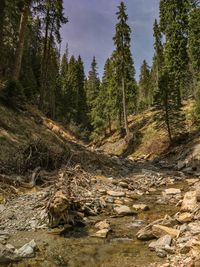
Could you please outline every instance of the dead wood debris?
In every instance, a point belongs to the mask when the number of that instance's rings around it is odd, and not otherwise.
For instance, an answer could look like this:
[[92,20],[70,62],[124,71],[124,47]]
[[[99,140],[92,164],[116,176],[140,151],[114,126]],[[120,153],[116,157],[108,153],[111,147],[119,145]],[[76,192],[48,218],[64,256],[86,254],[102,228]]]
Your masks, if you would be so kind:
[[49,225],[52,227],[58,226],[60,223],[67,224],[69,223],[74,224],[79,221],[83,219],[84,215],[94,215],[101,211],[103,204],[100,199],[95,198],[95,192],[92,191],[92,181],[91,176],[82,169],[81,169],[80,165],[76,165],[74,168],[70,167],[60,171],[59,176],[57,181],[49,187],[49,192],[47,206],[46,206],[49,219]]
[[6,196],[11,196],[9,195],[17,194],[18,192],[17,188],[18,186],[18,182],[10,177],[5,175],[1,175],[0,173],[0,193]]

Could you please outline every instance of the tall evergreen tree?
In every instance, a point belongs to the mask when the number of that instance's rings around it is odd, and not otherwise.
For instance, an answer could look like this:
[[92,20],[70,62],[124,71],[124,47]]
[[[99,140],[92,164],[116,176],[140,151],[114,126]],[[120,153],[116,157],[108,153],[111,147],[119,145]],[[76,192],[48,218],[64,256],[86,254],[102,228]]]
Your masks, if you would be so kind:
[[151,90],[150,85],[151,87],[150,80],[150,69],[146,61],[147,60],[144,60],[141,67],[140,72],[139,89],[139,103],[140,109],[143,109],[149,107],[151,103]]
[[181,101],[183,97],[184,90],[185,80],[187,76],[188,68],[188,55],[187,51],[188,39],[188,14],[190,10],[191,6],[191,0],[184,0],[180,1],[174,0],[160,0],[160,24],[161,30],[165,36],[166,40],[165,47],[165,63],[172,81],[171,87],[172,85],[174,92],[174,96],[177,102],[177,106],[181,107]]
[[91,65],[91,69],[90,69],[87,81],[87,87],[86,91],[87,95],[87,103],[89,111],[89,115],[88,113],[91,123],[92,121],[92,119],[93,115],[92,115],[94,108],[95,110],[96,100],[97,99],[99,92],[100,80],[98,76],[97,69],[97,64],[96,59],[94,56]]
[[126,134],[129,135],[128,121],[127,116],[127,98],[128,92],[132,91],[131,94],[134,95],[135,86],[134,79],[135,70],[134,69],[132,56],[130,48],[131,36],[130,38],[131,30],[128,24],[127,25],[128,16],[126,13],[126,7],[124,3],[125,2],[121,2],[116,13],[118,21],[115,28],[115,34],[113,38],[114,42],[115,48],[112,59],[114,63],[115,67],[116,79],[116,88],[122,88],[121,94],[117,93],[119,101],[117,101],[119,105],[119,117],[121,117],[121,104],[123,109],[124,123]]
[[200,18],[200,4],[196,3],[195,4],[190,14],[189,19],[189,44],[188,49],[189,53],[190,61],[192,68],[193,77],[193,81],[195,96],[196,103],[195,104],[195,112],[199,120],[200,116],[200,22],[199,24]]

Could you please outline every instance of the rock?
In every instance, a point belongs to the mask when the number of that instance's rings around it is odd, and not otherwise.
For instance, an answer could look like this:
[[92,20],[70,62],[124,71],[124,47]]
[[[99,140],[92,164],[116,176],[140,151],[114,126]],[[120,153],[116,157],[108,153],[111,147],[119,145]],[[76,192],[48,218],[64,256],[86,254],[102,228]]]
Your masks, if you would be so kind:
[[106,193],[106,190],[102,188],[98,189],[98,192],[103,195],[107,194]]
[[165,246],[170,246],[172,241],[172,237],[170,235],[166,235],[164,236],[163,236],[157,240],[150,243],[149,246],[150,250],[154,250],[165,249]]
[[167,256],[167,252],[163,250],[157,250],[156,253],[157,256],[161,258],[165,258]]
[[172,237],[178,237],[180,235],[180,231],[176,229],[168,227],[161,225],[153,225],[152,230],[153,235],[156,237],[161,237],[165,235],[170,235]]
[[186,179],[187,182],[189,186],[191,186],[200,181],[198,180],[200,179],[194,179],[196,178],[192,179]]
[[192,222],[188,224],[188,226],[189,230],[193,233],[191,234],[199,234],[200,232],[200,222],[196,221],[198,222]]
[[107,190],[107,194],[110,196],[115,197],[124,197],[125,196],[125,192],[117,191],[113,191],[109,190],[108,192]]
[[121,181],[121,183],[120,181],[118,185],[123,188],[128,188],[128,184],[125,182]]
[[132,211],[131,210],[128,206],[124,205],[119,205],[121,206],[116,206],[113,208],[115,212],[119,215],[124,215],[124,216],[128,215],[132,215],[135,213]]
[[172,195],[181,194],[181,190],[180,189],[172,188],[167,188],[169,189],[165,189],[164,192],[166,195]]
[[194,211],[194,210],[197,206],[197,196],[195,191],[191,191],[187,192],[184,196],[184,197],[181,208],[182,211],[190,211],[188,212],[192,211],[190,212]]
[[0,263],[9,263],[13,262],[18,261],[21,259],[17,253],[14,252],[16,251],[12,249],[14,248],[11,248],[4,246],[0,244]]
[[110,228],[110,224],[106,221],[108,220],[105,220],[101,221],[95,224],[95,228],[99,229],[100,230],[105,229],[109,229]]
[[179,215],[178,215],[176,219],[181,223],[191,222],[193,218],[192,214],[187,212],[183,213]]
[[113,201],[115,202],[114,203],[118,205],[123,205],[124,204],[123,200],[117,199]]
[[200,201],[200,184],[198,187],[197,185],[196,192],[197,201]]
[[93,237],[106,238],[108,233],[110,230],[111,229],[102,229],[98,231],[97,232],[92,234],[91,236]]
[[183,169],[186,165],[187,164],[183,161],[178,161],[177,166],[177,170],[179,170],[179,171]]
[[36,244],[34,240],[31,240],[31,241],[23,246],[19,249],[18,248],[17,253],[20,257],[25,258],[34,257],[35,255]]
[[135,204],[131,207],[134,207],[132,208],[136,210],[136,211],[140,210],[145,211],[149,210],[149,207],[145,204]]
[[135,228],[143,226],[147,225],[146,224],[146,222],[142,220],[136,220],[134,221],[126,226],[128,226],[128,228]]
[[0,229],[0,243],[4,244],[5,242],[6,244],[6,240],[10,237],[8,232],[2,231]]
[[112,203],[110,204],[114,203],[114,198],[112,197],[106,197],[105,200],[107,203]]
[[137,239],[144,241],[148,241],[154,239],[155,237],[153,234],[151,229],[147,227],[144,227],[146,228],[142,228],[141,231],[140,229],[136,235]]

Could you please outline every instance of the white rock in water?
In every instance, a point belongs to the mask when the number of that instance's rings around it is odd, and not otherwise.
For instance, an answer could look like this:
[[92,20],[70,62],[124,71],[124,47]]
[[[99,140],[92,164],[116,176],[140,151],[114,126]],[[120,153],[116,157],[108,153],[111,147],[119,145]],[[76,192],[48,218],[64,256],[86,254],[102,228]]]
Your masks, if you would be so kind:
[[113,191],[109,190],[108,192],[107,190],[107,194],[110,196],[115,197],[124,197],[125,196],[125,192],[119,191]]
[[23,246],[19,249],[17,250],[17,254],[21,257],[27,258],[30,257],[34,257],[35,253],[36,244],[34,240],[31,240],[31,241]]
[[197,196],[196,191],[191,191],[187,192],[184,196],[184,198],[182,204],[181,210],[184,211],[192,211],[190,212],[194,211],[194,210],[197,206]]
[[114,207],[114,211],[119,215],[125,215],[123,216],[128,215],[133,215],[134,213],[129,207],[125,205],[120,205],[122,206],[116,206]]
[[172,195],[181,194],[181,190],[176,188],[167,188],[169,189],[165,189],[164,192],[166,195]]

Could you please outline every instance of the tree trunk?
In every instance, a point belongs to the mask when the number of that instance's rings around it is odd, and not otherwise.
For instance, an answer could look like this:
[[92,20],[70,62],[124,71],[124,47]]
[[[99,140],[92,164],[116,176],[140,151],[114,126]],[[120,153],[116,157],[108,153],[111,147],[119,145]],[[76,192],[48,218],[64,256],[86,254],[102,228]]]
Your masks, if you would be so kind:
[[112,129],[111,119],[110,116],[108,116],[108,120],[109,128],[109,132],[111,135]]
[[32,1],[30,1],[26,4],[25,4],[22,12],[21,17],[19,29],[19,39],[17,48],[15,57],[15,61],[13,73],[13,79],[15,80],[19,80],[20,73],[22,60],[24,45],[25,36],[28,22],[29,11],[30,7],[30,2]]
[[168,98],[166,95],[165,106],[165,122],[167,127],[168,135],[170,143],[172,143],[172,136],[171,131],[169,118],[168,103]]
[[3,73],[3,53],[4,49],[3,40],[3,31],[5,11],[5,0],[1,0],[0,3],[0,78],[2,77]]
[[126,104],[126,100],[125,87],[124,76],[122,76],[122,85],[123,101],[123,110],[124,120],[124,124],[127,137],[130,133],[128,126],[127,113]]
[[40,95],[40,99],[39,108],[42,110],[44,110],[44,101],[45,97],[46,83],[46,70],[47,54],[48,42],[49,28],[50,22],[49,13],[49,9],[47,10],[46,19],[45,32],[44,43],[43,54],[41,68],[41,78]]

